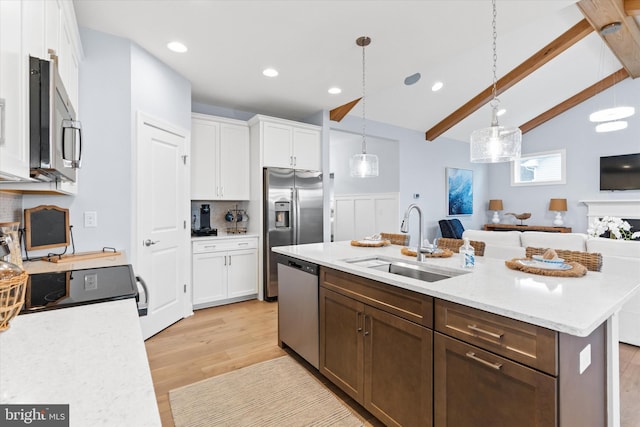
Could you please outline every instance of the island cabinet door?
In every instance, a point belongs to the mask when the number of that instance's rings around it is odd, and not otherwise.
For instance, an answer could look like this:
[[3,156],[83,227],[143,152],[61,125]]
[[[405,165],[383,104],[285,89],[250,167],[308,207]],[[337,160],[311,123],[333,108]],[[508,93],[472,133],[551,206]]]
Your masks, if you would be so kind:
[[557,386],[555,378],[455,339],[435,333],[434,344],[434,427],[474,427],[481,426],[504,427],[550,427],[557,426]]
[[363,406],[387,426],[419,426],[428,427],[432,426],[432,367],[433,331],[396,316],[366,305],[365,312],[364,334],[365,354],[365,389]]
[[358,402],[362,402],[364,386],[363,377],[364,370],[363,361],[363,346],[364,304],[355,300],[321,287],[320,292],[320,372],[350,396]]

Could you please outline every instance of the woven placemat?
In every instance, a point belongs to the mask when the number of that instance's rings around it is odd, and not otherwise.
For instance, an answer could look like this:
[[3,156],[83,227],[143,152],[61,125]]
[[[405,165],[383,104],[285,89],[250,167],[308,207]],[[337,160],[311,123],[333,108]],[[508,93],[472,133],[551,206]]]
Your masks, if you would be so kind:
[[[434,253],[426,253],[423,255],[427,258],[443,258],[450,257],[453,255],[453,251],[450,250],[445,248],[446,249],[442,249],[442,252]],[[413,256],[413,257],[417,256],[417,252],[407,247],[403,247],[401,250],[402,255]]]
[[362,240],[351,240],[351,245],[353,246],[366,247],[380,247],[389,245],[392,243],[388,240],[372,241]]
[[576,262],[565,262],[573,268],[564,270],[555,270],[538,268],[524,265],[517,261],[522,260],[533,261],[529,258],[513,258],[513,259],[505,261],[505,264],[508,268],[534,274],[559,277],[583,277],[587,272],[587,268],[581,264]]

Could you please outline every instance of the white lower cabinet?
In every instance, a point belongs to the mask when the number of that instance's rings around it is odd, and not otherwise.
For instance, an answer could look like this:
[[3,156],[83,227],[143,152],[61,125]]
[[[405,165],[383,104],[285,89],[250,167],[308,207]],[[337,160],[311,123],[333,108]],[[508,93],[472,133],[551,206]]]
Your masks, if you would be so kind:
[[205,238],[193,242],[192,270],[193,298],[193,308],[196,309],[214,306],[253,298],[257,296],[258,288],[257,273],[258,269],[257,252],[257,238],[236,239],[222,240]]

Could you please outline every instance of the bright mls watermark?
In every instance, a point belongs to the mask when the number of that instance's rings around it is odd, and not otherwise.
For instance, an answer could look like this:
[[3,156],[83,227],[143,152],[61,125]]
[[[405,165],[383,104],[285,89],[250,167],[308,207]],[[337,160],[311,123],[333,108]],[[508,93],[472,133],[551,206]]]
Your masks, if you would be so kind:
[[47,427],[69,427],[69,404],[63,404],[39,405],[19,404],[0,404],[0,427],[26,426]]

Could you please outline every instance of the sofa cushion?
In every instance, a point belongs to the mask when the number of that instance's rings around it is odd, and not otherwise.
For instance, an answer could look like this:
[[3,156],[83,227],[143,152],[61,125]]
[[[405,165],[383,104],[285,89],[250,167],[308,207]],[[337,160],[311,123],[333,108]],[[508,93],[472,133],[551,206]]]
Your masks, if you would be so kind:
[[605,256],[629,257],[636,258],[640,258],[640,242],[603,238],[589,238],[586,243],[587,251],[590,252],[598,252]]
[[482,241],[487,245],[514,246],[521,246],[521,232],[517,231],[496,231],[474,230],[465,230],[463,234],[463,238],[469,238],[469,240]]
[[582,233],[554,233],[534,231],[526,231],[522,233],[521,240],[523,248],[530,247],[545,248],[560,249],[576,251],[587,251],[586,243],[587,239],[587,235]]
[[516,258],[524,258],[526,251],[524,247],[517,246],[513,246],[490,244],[486,244],[484,254],[485,257],[489,258],[504,259],[504,260]]

